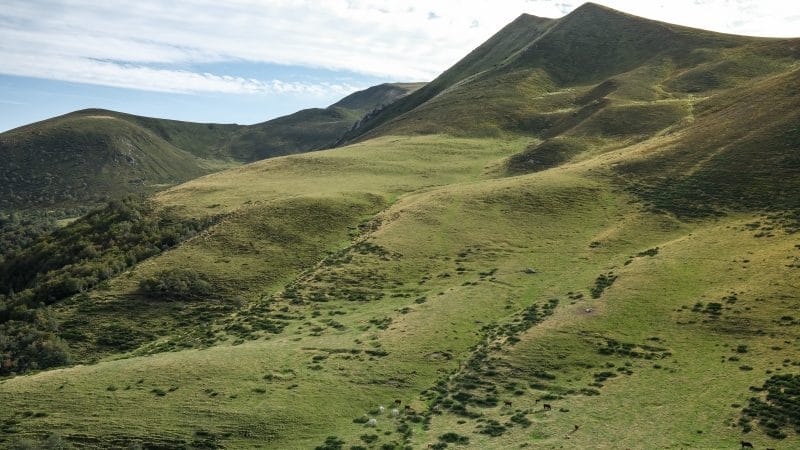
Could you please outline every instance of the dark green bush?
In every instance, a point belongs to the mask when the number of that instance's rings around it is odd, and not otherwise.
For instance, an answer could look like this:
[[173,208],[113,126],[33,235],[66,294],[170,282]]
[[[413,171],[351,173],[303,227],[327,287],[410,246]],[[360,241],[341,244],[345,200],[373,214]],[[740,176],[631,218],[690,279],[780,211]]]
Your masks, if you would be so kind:
[[506,427],[497,421],[492,419],[490,419],[480,428],[479,433],[488,435],[492,437],[496,437],[502,435],[506,431]]
[[591,289],[591,296],[595,299],[600,298],[606,288],[610,287],[618,277],[611,272],[607,274],[602,274],[596,279],[595,284]]
[[68,346],[55,334],[55,325],[45,320],[43,312],[34,311],[32,322],[14,320],[0,324],[0,372],[2,376],[33,370],[37,370],[70,364],[72,361]]
[[463,436],[453,432],[449,432],[442,435],[437,439],[442,442],[451,443],[461,445],[469,445],[469,439],[467,436]]
[[361,440],[366,443],[372,443],[378,440],[378,436],[374,434],[364,434],[360,436]]
[[317,450],[341,450],[345,442],[337,437],[335,436],[328,436],[323,444],[314,448]]
[[178,299],[182,300],[202,298],[209,296],[212,292],[212,286],[196,272],[190,270],[177,268],[163,271],[157,273],[152,277],[141,280],[139,287],[142,292],[152,298],[169,299]]
[[800,433],[800,375],[783,374],[771,376],[762,387],[751,387],[751,391],[760,392],[766,391],[766,397],[751,397],[748,406],[742,409],[742,414],[739,420],[739,424],[745,432],[752,430],[752,421],[756,421],[768,436],[778,439],[787,438],[786,429],[792,429],[794,433]]

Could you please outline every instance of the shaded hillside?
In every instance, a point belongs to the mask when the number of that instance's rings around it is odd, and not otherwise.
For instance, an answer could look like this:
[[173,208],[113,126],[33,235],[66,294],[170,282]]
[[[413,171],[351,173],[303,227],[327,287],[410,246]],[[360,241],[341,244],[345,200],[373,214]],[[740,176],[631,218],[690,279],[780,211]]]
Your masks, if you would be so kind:
[[309,109],[251,126],[224,124],[205,124],[150,118],[97,109],[84,110],[25,126],[0,134],[0,209],[63,208],[92,205],[130,193],[150,193],[204,174],[259,159],[329,147],[346,131],[367,112],[392,102],[421,86],[420,84],[383,84],[352,94],[327,109]]
[[0,135],[0,209],[60,206],[66,207],[96,203],[112,197],[118,197],[130,192],[149,192],[199,176],[210,171],[196,156],[168,142],[149,129],[118,117],[93,110],[86,113],[75,113],[9,131]]
[[721,212],[728,209],[791,211],[794,221],[800,225],[800,143],[800,68],[787,73],[768,78],[731,92],[711,97],[696,105],[694,121],[674,136],[662,142],[646,147],[640,156],[629,159],[617,166],[616,170],[625,181],[636,185],[634,191],[640,194],[655,207],[684,216]]

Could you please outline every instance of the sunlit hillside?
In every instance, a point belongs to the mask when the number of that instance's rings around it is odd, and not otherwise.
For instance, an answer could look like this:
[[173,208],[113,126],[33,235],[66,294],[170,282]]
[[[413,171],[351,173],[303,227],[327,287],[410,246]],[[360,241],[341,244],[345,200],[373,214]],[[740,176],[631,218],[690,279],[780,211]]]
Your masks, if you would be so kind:
[[277,448],[281,449],[522,448],[798,448],[800,428],[800,238],[800,40],[723,35],[643,19],[588,3],[560,20],[522,15],[431,83],[370,113],[340,136],[338,148],[266,159],[193,179],[148,197],[119,200],[6,255],[0,266],[0,285],[10,286],[1,311],[0,443],[11,448],[60,445],[82,448]]

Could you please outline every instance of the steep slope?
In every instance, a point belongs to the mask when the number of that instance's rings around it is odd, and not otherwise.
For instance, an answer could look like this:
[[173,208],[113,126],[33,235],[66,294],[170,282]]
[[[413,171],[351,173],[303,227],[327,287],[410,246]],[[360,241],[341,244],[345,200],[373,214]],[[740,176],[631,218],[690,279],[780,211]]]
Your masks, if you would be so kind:
[[688,28],[640,18],[587,2],[566,17],[552,20],[523,15],[423,89],[375,115],[347,135],[344,142],[391,134],[446,133],[458,135],[484,136],[507,132],[523,132],[539,138],[553,137],[568,131],[601,111],[615,107],[599,120],[611,121],[632,116],[634,122],[643,112],[660,116],[658,123],[638,132],[647,136],[679,122],[687,115],[675,110],[663,111],[672,107],[654,102],[689,99],[687,94],[734,87],[755,77],[768,76],[785,70],[795,62],[796,41],[735,36]]
[[797,88],[800,84],[800,68],[771,77],[724,94],[710,97],[695,106],[694,120],[691,124],[663,141],[647,145],[638,157],[628,158],[615,168],[623,179],[636,185],[634,191],[639,193],[655,207],[686,216],[721,212],[727,209],[741,209],[783,211],[793,212],[794,220],[800,222],[800,197],[796,194],[800,188],[800,95]]
[[355,140],[383,124],[395,118],[411,111],[462,81],[477,74],[497,66],[522,49],[531,40],[540,35],[552,25],[553,20],[523,14],[434,80],[407,97],[384,108],[360,123],[358,127],[350,131],[339,142],[344,143]]
[[326,109],[310,109],[255,125],[205,124],[150,118],[97,109],[83,110],[22,127],[0,134],[0,209],[65,208],[90,205],[130,193],[150,193],[213,171],[264,158],[330,147],[336,140],[367,112],[392,102],[419,87],[420,83],[381,84],[352,94]]

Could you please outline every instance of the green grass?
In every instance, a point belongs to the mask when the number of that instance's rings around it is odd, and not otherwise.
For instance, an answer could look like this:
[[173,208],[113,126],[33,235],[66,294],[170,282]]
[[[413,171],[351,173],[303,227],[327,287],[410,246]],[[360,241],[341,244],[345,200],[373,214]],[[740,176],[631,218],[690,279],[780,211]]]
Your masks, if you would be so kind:
[[[753,421],[749,432],[740,425],[746,407],[765,417],[776,412],[762,387],[777,375],[798,376],[800,361],[796,282],[800,258],[796,236],[797,56],[786,41],[726,36],[641,20],[591,4],[558,22],[523,16],[432,84],[375,114],[362,129],[370,139],[336,149],[271,159],[204,176],[155,194],[156,209],[186,219],[220,218],[214,226],[96,287],[46,310],[69,344],[78,365],[0,380],[2,444],[19,439],[43,440],[55,431],[64,441],[91,448],[140,444],[144,447],[311,448],[321,445],[474,448],[735,448],[742,439],[759,448],[797,448],[798,436],[791,427]],[[168,297],[148,294],[140,286],[176,268],[209,285],[212,294]],[[693,69],[706,70],[728,56],[736,63],[727,81],[693,96],[681,85]],[[594,39],[601,31],[614,36],[608,41]]]
[[330,147],[368,111],[390,103],[419,88],[421,83],[379,85],[350,95],[331,107],[302,110],[294,114],[249,126],[230,124],[203,124],[145,117],[97,109],[87,109],[22,127],[0,134],[0,210],[17,210],[66,209],[78,206],[95,206],[107,200],[119,198],[129,193],[152,193],[208,173],[271,157],[304,152]]
[[[628,447],[642,447],[644,442],[713,447],[735,444],[739,432],[726,426],[740,411],[729,405],[749,398],[748,385],[762,385],[766,368],[776,370],[785,357],[798,358],[792,346],[770,351],[794,332],[791,328],[779,329],[769,321],[786,314],[787,302],[755,300],[790,295],[777,281],[791,275],[790,267],[763,277],[745,277],[792,253],[791,241],[778,235],[768,247],[743,224],[753,219],[742,216],[715,223],[685,224],[640,211],[627,195],[580,167],[501,179],[485,178],[480,168],[515,151],[515,140],[498,152],[497,141],[428,137],[379,140],[340,150],[265,162],[238,170],[249,192],[227,186],[231,177],[212,175],[160,195],[162,205],[176,205],[190,192],[199,201],[185,213],[197,216],[211,200],[223,211],[241,206],[219,227],[113,281],[107,291],[94,292],[92,304],[142,301],[128,295],[138,280],[161,267],[188,266],[215,278],[221,292],[242,292],[250,309],[212,314],[209,329],[215,333],[215,344],[203,350],[180,350],[181,346],[204,347],[182,334],[198,326],[185,324],[132,357],[6,380],[1,389],[12,411],[41,410],[48,416],[34,419],[10,412],[23,436],[43,436],[55,430],[72,442],[190,442],[207,432],[227,446],[301,448],[319,445],[331,434],[354,446],[369,429],[352,421],[398,398],[420,413],[428,409],[421,393],[458,367],[484,339],[483,325],[506,323],[526,306],[556,297],[561,302],[554,315],[519,336],[519,342],[487,347],[500,375],[479,375],[498,387],[498,407],[476,408],[485,418],[505,423],[515,410],[534,423],[529,429],[515,424],[496,438],[478,432],[477,422],[448,413],[433,416],[429,431],[410,421],[412,445],[424,446],[449,431],[468,437],[471,447],[499,448],[526,443],[614,446],[624,434]],[[372,225],[355,226],[386,204],[366,202],[338,228],[329,228],[338,221],[328,216],[317,223],[336,233],[328,236],[317,229],[311,211],[331,205],[348,211],[351,192],[363,192],[364,184],[351,174],[360,169],[373,189],[421,186],[376,215]],[[549,390],[529,388],[530,377],[502,374],[516,367],[524,371],[544,370],[554,375],[553,392],[588,387],[594,373],[628,367],[633,373],[609,378],[596,396],[572,395],[549,401],[554,409],[543,414],[534,400]],[[606,339],[667,348],[672,356],[658,361],[597,353]],[[467,164],[436,174],[450,183],[436,188],[410,166],[400,173],[392,155],[407,162],[425,158],[429,173],[436,173],[436,162],[460,153]],[[731,291],[743,292],[717,323],[702,323],[704,315],[675,309],[724,297]],[[181,311],[150,304],[139,315],[143,328],[159,330],[158,317],[172,328]],[[230,324],[253,328],[258,317],[287,321],[281,334],[253,332],[242,342]],[[399,419],[379,416],[379,443],[402,442]],[[311,236],[318,240],[307,257],[264,264]],[[612,269],[619,278],[595,301],[588,294],[597,276]],[[743,341],[750,349],[740,362],[717,362]],[[371,243],[324,260],[324,250],[346,247],[348,240]],[[283,206],[277,185],[299,198]],[[133,407],[156,411],[152,417],[123,413]],[[110,320],[101,313],[86,318],[87,326]],[[755,435],[745,438],[779,448],[781,444]],[[345,167],[351,171],[346,183],[333,183]],[[261,253],[233,249],[251,242]],[[296,238],[272,227],[295,227]],[[658,245],[656,256],[634,256]],[[514,379],[521,396],[503,386]],[[171,352],[148,355],[162,343]],[[745,270],[737,260],[746,256],[753,266]],[[283,218],[272,225],[260,221],[273,215]],[[262,191],[263,203],[245,203]],[[306,203],[326,192],[323,204]],[[683,385],[682,390],[662,390],[662,385]],[[754,323],[742,329],[736,315]],[[752,334],[762,322],[766,335]],[[789,335],[770,338],[771,329]],[[291,217],[307,220],[291,226]],[[746,362],[754,371],[738,370]],[[315,178],[304,177],[313,166]]]

